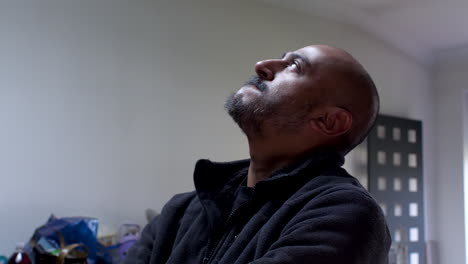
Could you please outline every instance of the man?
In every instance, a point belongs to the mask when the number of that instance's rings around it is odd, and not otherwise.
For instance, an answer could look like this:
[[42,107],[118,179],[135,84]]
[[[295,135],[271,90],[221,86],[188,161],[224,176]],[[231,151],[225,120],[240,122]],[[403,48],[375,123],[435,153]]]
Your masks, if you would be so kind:
[[250,160],[219,163],[203,160],[198,161],[194,172],[195,192],[176,195],[164,208],[159,216],[144,229],[141,239],[129,253],[125,263],[178,264],[190,263],[247,264],[299,264],[303,263],[324,264],[350,263],[363,264],[387,263],[387,255],[391,241],[382,212],[374,200],[358,182],[341,167],[344,161],[343,157],[364,139],[372,127],[379,109],[379,99],[374,83],[366,71],[351,55],[339,49],[322,45],[305,47],[294,52],[287,52],[282,58],[262,61],[255,65],[256,74],[239,91],[228,98],[224,107],[246,135],[250,151]]

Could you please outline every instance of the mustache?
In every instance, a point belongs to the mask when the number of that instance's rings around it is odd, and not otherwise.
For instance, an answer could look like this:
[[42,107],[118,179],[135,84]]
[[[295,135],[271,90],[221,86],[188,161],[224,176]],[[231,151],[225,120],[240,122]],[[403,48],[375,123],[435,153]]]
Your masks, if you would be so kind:
[[244,86],[248,85],[252,85],[258,88],[262,92],[268,89],[268,87],[265,83],[259,76],[255,75],[252,75],[244,84]]

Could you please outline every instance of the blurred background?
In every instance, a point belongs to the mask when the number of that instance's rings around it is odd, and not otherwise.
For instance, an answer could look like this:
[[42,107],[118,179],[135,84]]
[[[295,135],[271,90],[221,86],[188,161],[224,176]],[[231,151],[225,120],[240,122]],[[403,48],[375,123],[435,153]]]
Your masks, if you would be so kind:
[[[340,47],[350,52],[366,67],[375,81],[381,97],[381,113],[422,121],[425,237],[433,246],[428,252],[428,263],[467,264],[466,235],[466,165],[468,161],[467,124],[468,42],[467,19],[468,3],[454,0],[337,0],[333,1],[279,0],[250,1],[204,0],[40,0],[0,0],[0,254],[13,252],[15,242],[27,241],[36,227],[44,223],[51,213],[61,216],[91,216],[100,219],[100,233],[112,232],[123,222],[129,220],[145,225],[145,208],[159,210],[174,194],[193,190],[193,166],[200,157],[223,161],[249,157],[244,136],[223,110],[224,99],[232,92],[236,91],[253,72],[254,64],[259,60],[280,57],[284,52],[319,43]],[[366,185],[367,172],[358,166],[364,155],[356,151],[348,155],[346,167]]]

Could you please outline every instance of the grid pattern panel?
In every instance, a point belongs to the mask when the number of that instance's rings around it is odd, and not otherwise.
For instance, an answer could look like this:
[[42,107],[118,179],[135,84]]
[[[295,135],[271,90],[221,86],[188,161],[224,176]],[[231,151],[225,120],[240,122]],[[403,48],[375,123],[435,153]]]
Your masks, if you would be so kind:
[[398,263],[421,264],[425,263],[425,248],[423,200],[422,155],[422,122],[383,115],[379,115],[375,126],[368,138],[368,160],[369,190],[383,209],[393,239],[390,263]]

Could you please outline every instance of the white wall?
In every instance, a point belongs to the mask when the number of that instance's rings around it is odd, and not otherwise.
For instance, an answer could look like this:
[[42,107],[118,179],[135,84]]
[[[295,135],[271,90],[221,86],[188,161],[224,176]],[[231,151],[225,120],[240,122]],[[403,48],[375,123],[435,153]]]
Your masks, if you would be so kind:
[[[191,190],[193,164],[199,158],[226,160],[246,157],[248,153],[243,135],[223,111],[223,101],[228,94],[237,89],[253,71],[256,60],[280,56],[283,52],[314,43],[330,44],[347,49],[367,67],[376,81],[381,95],[383,113],[423,120],[426,187],[433,184],[432,163],[432,95],[428,71],[392,47],[352,27],[249,1],[224,1],[206,0],[188,1],[58,0],[28,1],[0,1],[0,176],[2,189],[0,195],[0,252],[10,253],[15,242],[27,240],[34,228],[44,222],[49,214],[95,216],[108,226],[115,226],[128,218],[144,223],[143,212],[148,206],[159,210],[174,193]],[[433,208],[428,206],[428,239],[434,239]],[[426,188],[427,200],[432,202],[432,188]]]
[[436,132],[437,144],[436,149],[437,171],[438,176],[436,181],[437,191],[437,212],[435,220],[438,224],[437,235],[439,239],[440,255],[440,263],[466,263],[465,248],[464,198],[464,181],[463,177],[464,165],[464,140],[467,140],[463,124],[467,116],[463,114],[468,80],[468,58],[466,50],[443,51],[439,56],[439,61],[434,69],[436,94],[436,120],[437,128]]

